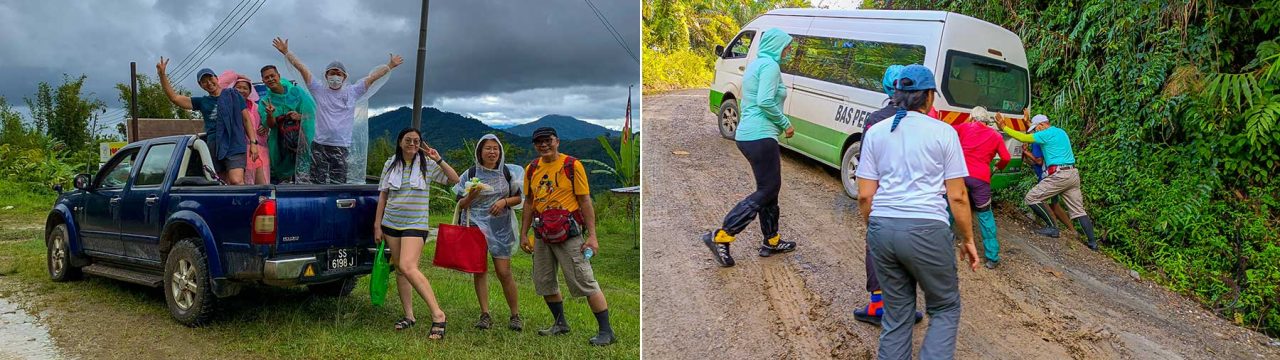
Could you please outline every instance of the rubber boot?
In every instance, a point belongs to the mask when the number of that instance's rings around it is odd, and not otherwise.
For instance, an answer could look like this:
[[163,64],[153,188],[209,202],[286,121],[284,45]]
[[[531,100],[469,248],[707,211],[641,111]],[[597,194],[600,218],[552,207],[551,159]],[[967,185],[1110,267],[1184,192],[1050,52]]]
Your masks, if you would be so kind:
[[1094,233],[1093,225],[1091,219],[1088,215],[1077,218],[1080,223],[1082,229],[1083,229],[1088,240],[1087,245],[1091,250],[1098,251],[1098,245]]
[[1058,229],[1043,204],[1038,203],[1029,205],[1029,206],[1038,218],[1046,224],[1045,227],[1035,231],[1039,234],[1053,238],[1058,238],[1060,234]]

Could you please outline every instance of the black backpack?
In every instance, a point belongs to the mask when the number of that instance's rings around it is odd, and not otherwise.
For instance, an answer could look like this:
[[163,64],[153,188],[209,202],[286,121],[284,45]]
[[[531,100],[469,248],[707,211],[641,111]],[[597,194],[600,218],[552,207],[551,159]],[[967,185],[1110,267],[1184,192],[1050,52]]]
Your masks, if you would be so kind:
[[289,154],[293,155],[300,153],[302,141],[301,122],[290,119],[287,115],[283,115],[277,118],[277,122],[279,131],[279,148]]

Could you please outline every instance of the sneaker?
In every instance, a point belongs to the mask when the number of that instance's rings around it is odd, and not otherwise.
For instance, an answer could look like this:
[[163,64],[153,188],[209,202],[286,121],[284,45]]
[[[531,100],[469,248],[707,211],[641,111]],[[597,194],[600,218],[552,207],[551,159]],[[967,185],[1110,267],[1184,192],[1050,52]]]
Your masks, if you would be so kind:
[[722,267],[732,267],[735,263],[730,254],[729,243],[717,243],[714,241],[715,231],[703,235],[702,240],[704,243],[711,251],[716,262]]
[[589,344],[595,346],[604,346],[615,343],[616,339],[612,333],[598,333],[597,335],[589,339]]
[[513,315],[510,317],[509,328],[514,331],[522,331],[523,327],[523,322],[519,315]]
[[1036,232],[1037,234],[1053,238],[1059,238],[1060,234],[1058,228],[1046,227],[1037,230]]
[[1096,251],[1098,251],[1099,248],[1097,243],[1096,242],[1091,242],[1087,243],[1087,247],[1091,250]]
[[492,326],[492,321],[491,317],[489,313],[482,313],[479,319],[475,325],[476,328],[483,329],[490,329]]
[[[877,326],[881,326],[882,317],[877,315],[872,314],[868,314],[865,310],[859,310],[854,312],[855,320],[862,322],[868,323]],[[915,316],[914,323],[918,324],[923,320],[924,316],[922,312],[916,311]]]
[[996,269],[999,265],[999,261],[984,260],[983,266],[988,269],[992,269],[992,270]]
[[795,250],[797,246],[796,242],[792,242],[779,240],[778,244],[774,246],[762,245],[759,252],[759,257],[768,257],[777,254],[790,252]]
[[567,334],[571,331],[567,324],[553,324],[550,328],[538,330],[538,335],[543,336],[550,336]]

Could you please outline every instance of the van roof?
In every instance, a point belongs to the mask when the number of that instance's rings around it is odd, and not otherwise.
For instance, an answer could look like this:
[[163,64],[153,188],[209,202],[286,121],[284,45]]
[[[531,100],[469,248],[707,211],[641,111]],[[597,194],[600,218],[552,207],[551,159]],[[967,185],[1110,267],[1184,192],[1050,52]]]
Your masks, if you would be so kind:
[[1016,36],[1012,31],[980,19],[957,13],[931,10],[850,10],[807,8],[784,8],[770,11],[763,15],[814,17],[864,19],[900,20],[945,22],[954,21],[974,22],[988,26]]
[[850,18],[886,19],[907,20],[938,21],[945,21],[949,12],[942,11],[922,10],[846,10],[811,8],[785,8],[770,11],[765,14],[770,15],[804,16],[819,17]]

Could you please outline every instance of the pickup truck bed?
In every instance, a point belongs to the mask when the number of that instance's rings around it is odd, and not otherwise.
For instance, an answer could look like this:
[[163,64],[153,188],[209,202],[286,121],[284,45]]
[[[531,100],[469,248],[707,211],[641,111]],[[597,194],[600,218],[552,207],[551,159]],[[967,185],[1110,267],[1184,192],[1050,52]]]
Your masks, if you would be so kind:
[[95,176],[77,175],[75,191],[60,194],[46,222],[49,271],[53,281],[67,281],[83,272],[163,288],[172,316],[181,323],[193,326],[207,322],[217,298],[235,295],[244,284],[262,284],[276,286],[306,285],[320,295],[341,296],[350,293],[358,277],[370,272],[373,259],[372,224],[378,196],[377,185],[220,185],[204,165],[210,163],[207,149],[197,136],[170,136],[124,146]]

